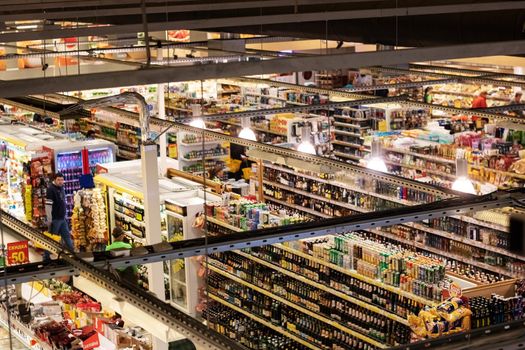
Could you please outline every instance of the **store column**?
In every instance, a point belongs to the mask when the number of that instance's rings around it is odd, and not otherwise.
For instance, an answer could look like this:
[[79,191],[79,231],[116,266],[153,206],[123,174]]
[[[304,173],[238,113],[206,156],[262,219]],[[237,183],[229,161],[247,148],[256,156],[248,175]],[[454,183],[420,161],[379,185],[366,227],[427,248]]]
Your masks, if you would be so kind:
[[[161,221],[159,191],[159,184],[157,154],[157,148],[156,144],[145,143],[141,145],[141,155],[142,175],[144,200],[146,239],[148,245],[156,244],[162,242],[161,233]],[[148,265],[148,278],[149,290],[153,293],[161,300],[165,301],[164,281],[163,266],[161,262]],[[153,350],[168,350],[168,344],[154,336],[153,341]]]
[[[166,162],[167,156],[167,133],[166,133],[159,138],[160,156],[160,173],[162,176],[166,176],[167,168]],[[165,108],[165,84],[157,84],[158,112],[158,118],[164,120],[166,119]],[[164,56],[163,52],[163,48],[159,48],[157,51],[157,60],[162,61]]]

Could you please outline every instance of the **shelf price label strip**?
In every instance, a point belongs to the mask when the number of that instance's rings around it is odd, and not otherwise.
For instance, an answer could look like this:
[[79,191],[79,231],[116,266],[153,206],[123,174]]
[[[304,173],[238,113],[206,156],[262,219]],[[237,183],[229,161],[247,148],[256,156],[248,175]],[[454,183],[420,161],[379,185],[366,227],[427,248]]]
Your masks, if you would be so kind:
[[305,308],[267,291],[248,282],[244,281],[244,280],[213,265],[208,265],[208,268],[213,271],[236,282],[267,296],[283,304],[293,308],[307,315],[331,326],[347,333],[370,344],[380,348],[386,348],[386,345],[364,335],[341,325],[337,322],[331,320]]

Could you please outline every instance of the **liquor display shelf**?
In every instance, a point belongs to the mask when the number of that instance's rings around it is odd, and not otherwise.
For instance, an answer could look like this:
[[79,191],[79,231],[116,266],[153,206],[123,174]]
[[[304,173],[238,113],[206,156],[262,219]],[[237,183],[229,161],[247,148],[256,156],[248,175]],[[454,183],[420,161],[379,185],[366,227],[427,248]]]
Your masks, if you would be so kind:
[[356,298],[335,288],[317,282],[312,279],[304,277],[296,273],[283,268],[272,263],[255,256],[252,254],[239,251],[233,251],[236,253],[259,264],[263,265],[294,279],[324,291],[342,299],[369,310],[376,313],[383,315],[391,319],[404,325],[408,325],[408,322],[404,318]]
[[353,155],[340,152],[334,151],[333,153],[334,155],[339,157],[351,159],[356,160],[358,161],[362,159],[362,157],[356,156]]
[[257,322],[271,329],[276,332],[285,336],[310,349],[315,350],[321,350],[320,348],[298,337],[286,330],[281,327],[275,325],[268,321],[267,321],[260,317],[254,315],[253,313],[249,312],[238,306],[225,300],[219,296],[215,295],[211,293],[207,293],[209,298],[244,315]]
[[[477,267],[504,275],[519,278],[519,273],[514,273],[505,269],[495,266],[463,257],[459,255],[448,252],[445,253],[441,250],[422,244],[420,244],[412,240],[407,240],[395,235],[382,231],[377,232],[377,234],[383,235],[389,238],[415,247],[442,256],[446,256],[455,260],[469,264]],[[515,257],[523,261],[523,257],[513,254],[502,248],[495,247],[485,244],[443,231],[437,230],[421,225],[412,223],[407,225],[421,230],[430,233],[484,249],[488,251],[511,257]],[[328,218],[333,217],[314,210],[285,202],[265,195],[264,198],[273,202],[305,212],[319,217]],[[365,212],[362,208],[361,212]]]
[[[383,149],[384,151],[414,156],[415,158],[425,159],[437,163],[442,163],[446,164],[455,165],[455,160],[438,156],[428,155],[409,151],[402,148],[394,148],[384,147]],[[469,167],[475,169],[497,173],[503,175],[520,179],[525,179],[525,175],[523,175],[511,172],[494,169],[474,164],[469,164]],[[415,167],[417,169],[428,171],[427,169]],[[444,175],[454,176],[451,174],[441,173]],[[401,166],[411,167],[412,166],[401,164]]]
[[[298,305],[284,298],[267,291],[266,289],[261,288],[238,277],[239,272],[233,269],[231,273],[226,271],[217,266],[223,265],[221,263],[211,259],[212,265],[208,265],[209,269],[240,284],[271,298],[279,302],[320,321],[340,330],[357,338],[382,349],[387,348],[386,345],[344,326],[338,322],[329,319],[315,312]],[[231,269],[231,266],[226,268]]]
[[428,169],[420,167],[402,163],[389,161],[390,160],[385,160],[384,162],[389,165],[401,167],[415,170],[427,172],[428,173],[437,175],[442,177],[446,177],[450,179],[456,179],[456,176],[452,174],[448,174],[442,171],[432,169]]
[[[255,126],[252,125],[251,128],[252,130],[261,132],[273,134],[279,136],[287,137],[287,134],[282,132],[277,131],[259,127]],[[240,128],[241,124],[240,123],[234,122],[230,120],[224,119],[223,119],[219,122],[237,126],[239,126]]]
[[512,272],[500,267],[481,262],[471,259],[462,256],[451,252],[445,252],[440,249],[431,247],[425,244],[402,238],[394,234],[377,229],[372,230],[367,230],[371,232],[398,242],[404,243],[414,247],[440,256],[444,256],[451,259],[467,264],[495,273],[516,278],[521,278],[524,276],[521,274]]
[[462,216],[450,216],[453,218],[464,221],[469,223],[488,228],[504,232],[508,232],[510,227],[501,225],[494,223],[488,222],[474,218],[470,216],[460,215]]
[[319,200],[335,205],[359,212],[363,212],[364,209],[351,204],[347,203],[326,198],[322,196],[318,195],[289,186],[281,184],[276,182],[265,180],[264,183],[273,186],[286,190],[295,192],[295,193],[315,199]]
[[456,241],[480,248],[485,250],[503,255],[517,259],[525,261],[525,256],[513,253],[503,248],[492,246],[488,244],[475,240],[470,239],[456,234],[433,228],[417,223],[407,223],[404,225],[411,227],[433,234]]
[[404,297],[418,302],[425,305],[434,306],[435,304],[433,301],[416,295],[396,287],[384,283],[378,280],[367,277],[360,274],[356,271],[344,268],[326,261],[317,258],[313,256],[298,250],[294,249],[282,244],[276,244],[277,247],[283,250],[314,262],[327,267],[331,269],[347,275],[353,278],[360,280],[364,282],[386,290],[390,292]]
[[[15,317],[10,317],[10,328],[7,321],[8,317],[6,310],[0,310],[0,324],[6,328],[21,342],[29,349],[48,350],[53,350],[51,345],[41,340],[35,336],[34,332],[30,330],[27,326],[23,324]],[[32,341],[34,341],[36,345],[32,345]],[[30,338],[31,340],[26,339]]]
[[232,231],[236,232],[240,232],[244,231],[240,228],[235,226],[233,226],[221,220],[214,218],[215,217],[206,216],[206,220],[211,223],[224,227]]
[[[524,261],[525,257],[514,254],[503,248],[493,246],[482,242],[444,231],[435,229],[416,223],[410,223],[406,225],[415,228],[425,232],[466,244],[474,247],[483,249],[488,252],[494,253]],[[461,262],[467,263],[482,269],[495,272],[506,276],[519,277],[519,273],[510,271],[504,268],[467,258],[450,252],[446,252],[423,244],[418,244],[414,241],[408,241],[392,234],[387,235],[390,239],[409,244],[419,249],[427,251],[442,256],[446,256]],[[335,201],[288,186],[265,180],[266,184],[288,190],[315,199],[328,203],[337,205],[346,203]],[[278,204],[296,209],[319,217],[328,218],[332,216],[307,208],[276,199],[265,194],[264,198]],[[505,232],[509,231],[502,226],[483,222],[470,217],[469,221],[474,224],[496,229]],[[337,186],[337,182],[329,181],[312,176],[300,174],[296,175]],[[290,170],[277,166],[272,165],[267,167],[286,172],[292,173]],[[351,210],[364,213],[371,211],[369,210],[353,206]],[[341,184],[348,189],[354,190],[354,188]],[[393,198],[386,196],[381,196],[386,198],[393,201]],[[370,193],[361,189],[357,189],[364,193]],[[381,230],[379,234],[388,234],[387,233]],[[344,207],[349,208],[349,207],[342,205]]]
[[333,216],[322,213],[321,213],[312,209],[306,208],[298,205],[285,202],[267,195],[263,195],[265,200],[269,200],[278,204],[292,208],[296,209],[303,212],[319,217],[326,218],[330,218]]
[[414,205],[419,204],[418,202],[406,200],[385,195],[380,194],[366,190],[361,187],[353,186],[349,184],[339,182],[335,180],[328,180],[322,179],[316,176],[296,172],[293,170],[271,164],[264,163],[264,167],[274,169],[283,172],[295,175],[301,177],[309,179],[322,183],[345,188],[349,190],[361,193],[390,201],[400,203],[406,205]]

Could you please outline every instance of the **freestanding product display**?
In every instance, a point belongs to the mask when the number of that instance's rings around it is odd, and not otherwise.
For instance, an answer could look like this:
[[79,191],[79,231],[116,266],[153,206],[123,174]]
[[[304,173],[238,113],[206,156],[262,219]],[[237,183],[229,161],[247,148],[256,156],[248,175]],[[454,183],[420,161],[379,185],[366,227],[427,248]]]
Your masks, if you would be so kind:
[[58,139],[56,135],[23,125],[3,125],[0,130],[0,149],[1,159],[0,176],[1,180],[0,191],[2,209],[6,210],[18,217],[34,223],[38,227],[42,227],[45,220],[44,202],[48,176],[53,172],[52,155],[44,146],[52,142],[66,142]]

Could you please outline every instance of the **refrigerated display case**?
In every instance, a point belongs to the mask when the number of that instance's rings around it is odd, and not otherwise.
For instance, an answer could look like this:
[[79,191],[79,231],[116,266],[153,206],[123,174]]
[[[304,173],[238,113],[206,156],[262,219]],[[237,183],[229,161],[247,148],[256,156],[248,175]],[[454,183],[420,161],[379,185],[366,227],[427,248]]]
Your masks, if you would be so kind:
[[97,164],[113,163],[116,159],[116,146],[111,142],[103,140],[88,140],[80,142],[72,142],[68,140],[52,142],[46,146],[53,152],[54,159],[55,172],[60,172],[64,175],[65,181],[66,203],[67,219],[71,217],[73,206],[73,198],[74,192],[80,190],[80,184],[79,180],[82,173],[82,149],[88,149],[89,162],[89,166],[92,174],[94,174],[96,169]]
[[[196,190],[177,194],[172,198],[166,199],[165,204],[167,223],[167,237],[169,242],[197,238],[202,235],[202,230],[194,226],[194,222],[196,218],[204,209],[204,203],[210,203],[220,201],[221,197],[217,195],[209,193],[204,194],[204,190]],[[194,258],[184,258],[164,262],[164,270],[167,275],[168,281],[165,288],[169,290],[169,299],[173,305],[192,315],[196,315],[196,307],[198,302],[199,288],[202,287],[203,282],[199,277],[198,271],[200,267],[198,259]]]
[[[110,233],[117,226],[123,229],[128,239],[133,246],[147,245],[148,240],[144,218],[146,214],[144,208],[142,182],[140,167],[136,166],[137,161],[129,161],[130,167],[122,167],[116,166],[113,172],[98,174],[95,178],[95,183],[106,193],[108,225]],[[195,196],[195,191],[202,187],[194,182],[180,178],[170,179],[159,177],[159,186],[162,240],[166,242],[169,238],[167,227],[167,214],[165,208],[166,200],[179,196],[183,193],[191,192],[191,196]],[[148,279],[145,269],[139,268],[139,284],[146,288]],[[169,269],[165,269],[165,275],[166,299],[169,299]]]

